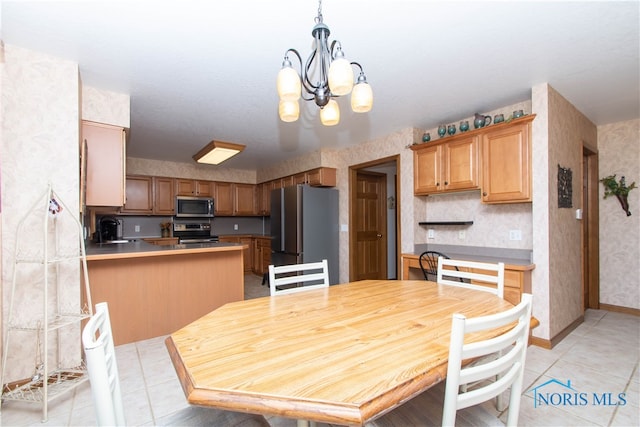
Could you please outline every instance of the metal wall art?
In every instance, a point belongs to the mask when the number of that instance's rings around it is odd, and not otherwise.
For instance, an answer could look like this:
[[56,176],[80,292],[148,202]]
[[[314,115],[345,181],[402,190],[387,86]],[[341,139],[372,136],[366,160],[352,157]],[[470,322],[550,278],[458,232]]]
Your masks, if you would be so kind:
[[558,175],[557,180],[558,184],[558,208],[572,208],[572,170],[569,168],[563,168],[558,163]]

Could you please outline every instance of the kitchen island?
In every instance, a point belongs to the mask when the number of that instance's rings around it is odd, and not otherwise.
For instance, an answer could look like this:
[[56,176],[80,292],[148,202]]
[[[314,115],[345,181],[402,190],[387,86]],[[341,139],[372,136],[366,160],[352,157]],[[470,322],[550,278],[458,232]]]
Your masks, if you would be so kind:
[[139,240],[121,244],[88,244],[86,252],[92,303],[107,301],[109,309],[115,346],[170,334],[226,303],[244,299],[244,284],[243,251],[246,245],[223,243],[156,245]]

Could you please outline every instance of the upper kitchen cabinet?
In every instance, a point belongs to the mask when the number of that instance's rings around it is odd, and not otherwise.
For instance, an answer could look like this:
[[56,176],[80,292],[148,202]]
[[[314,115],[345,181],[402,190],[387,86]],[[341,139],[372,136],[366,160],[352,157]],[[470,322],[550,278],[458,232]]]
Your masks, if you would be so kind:
[[337,171],[335,168],[321,167],[306,172],[307,178],[307,182],[310,186],[327,187],[335,187],[337,183],[336,172]]
[[273,181],[269,181],[258,184],[256,187],[256,193],[257,211],[258,215],[266,216],[270,216],[270,195],[273,188]]
[[251,216],[258,215],[257,201],[256,196],[256,185],[252,184],[221,182],[216,182],[214,188],[215,216]]
[[162,215],[173,216],[175,213],[175,202],[174,179],[172,178],[158,177],[153,177],[153,213],[157,215]]
[[126,214],[136,214],[149,215],[153,214],[153,178],[150,176],[145,176],[129,175],[126,179],[126,200],[122,209],[121,208],[121,213]]
[[82,178],[85,190],[85,205],[90,206],[123,206],[125,199],[125,133],[124,128],[115,126],[86,121],[82,121],[82,146],[80,151],[84,153],[83,166],[85,176]]
[[234,211],[234,194],[233,192],[232,183],[226,182],[216,182],[214,188],[214,208],[216,216],[232,216]]
[[126,201],[120,212],[121,214],[144,215],[152,215],[173,216],[175,212],[175,183],[173,178],[137,175],[128,175],[126,179]]
[[529,115],[511,122],[489,128],[482,136],[482,160],[483,164],[482,201],[486,203],[504,203],[531,202],[532,198],[531,183],[531,123],[536,115]]
[[479,188],[478,179],[479,174],[478,169],[479,162],[478,157],[479,136],[462,134],[454,137],[450,137],[445,140],[432,143],[415,145],[411,146],[414,151],[414,195],[426,195],[447,192],[470,190]]
[[256,200],[256,186],[253,184],[234,183],[233,185],[234,189],[234,215],[247,216],[256,215],[258,212]]
[[210,181],[206,181],[185,179],[176,179],[176,195],[181,196],[189,196],[210,197],[214,197],[214,182]]

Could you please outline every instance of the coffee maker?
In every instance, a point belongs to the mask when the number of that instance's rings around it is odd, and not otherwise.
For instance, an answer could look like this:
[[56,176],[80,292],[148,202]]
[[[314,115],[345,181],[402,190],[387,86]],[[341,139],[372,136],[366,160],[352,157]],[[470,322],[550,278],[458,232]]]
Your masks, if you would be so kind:
[[99,219],[97,226],[97,230],[95,234],[94,239],[97,243],[101,243],[121,239],[120,232],[121,229],[119,220],[112,216],[104,216]]

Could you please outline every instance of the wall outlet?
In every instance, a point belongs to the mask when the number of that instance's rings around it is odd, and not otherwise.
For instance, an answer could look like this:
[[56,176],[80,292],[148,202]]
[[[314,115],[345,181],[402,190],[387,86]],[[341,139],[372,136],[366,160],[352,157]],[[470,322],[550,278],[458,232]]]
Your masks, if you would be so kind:
[[234,224],[233,228],[237,231],[238,229],[238,224]]
[[513,241],[517,241],[522,240],[521,230],[510,230],[509,233],[509,239]]
[[460,230],[458,233],[458,237],[460,240],[464,240],[466,237],[466,231],[464,230]]
[[140,232],[140,225],[135,225],[134,227],[134,231],[136,232]]
[[435,237],[435,230],[433,229],[428,229],[428,236],[426,236],[430,239],[434,239]]

